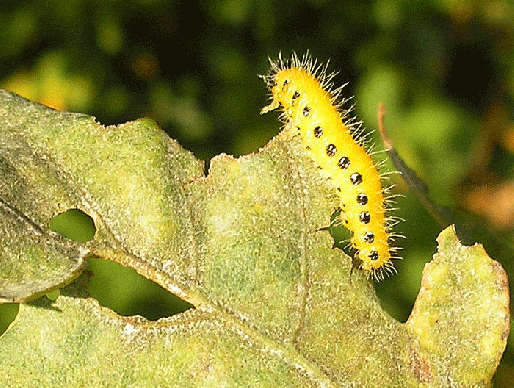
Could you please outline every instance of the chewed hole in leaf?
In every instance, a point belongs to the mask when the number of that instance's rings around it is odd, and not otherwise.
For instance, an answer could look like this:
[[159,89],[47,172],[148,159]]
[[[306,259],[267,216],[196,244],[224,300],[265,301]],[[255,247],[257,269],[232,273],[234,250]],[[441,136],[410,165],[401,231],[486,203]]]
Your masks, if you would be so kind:
[[92,240],[96,231],[96,229],[92,218],[82,211],[78,209],[71,209],[54,217],[50,221],[49,225],[50,229],[71,240],[80,242],[84,242]]
[[19,304],[15,303],[8,303],[0,305],[0,336],[5,332],[16,317],[18,313],[19,309]]
[[123,316],[140,315],[150,320],[154,320],[178,314],[194,307],[163,288],[157,284],[136,273],[133,269],[125,267],[112,261],[100,259],[89,259],[89,269],[94,273],[89,283],[89,293],[103,306],[109,308]]

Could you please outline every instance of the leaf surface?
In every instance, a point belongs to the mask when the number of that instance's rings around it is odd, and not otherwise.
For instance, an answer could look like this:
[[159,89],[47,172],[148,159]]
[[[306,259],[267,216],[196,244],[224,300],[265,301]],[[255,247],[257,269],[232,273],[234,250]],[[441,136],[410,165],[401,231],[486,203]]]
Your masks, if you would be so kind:
[[[195,309],[153,322],[137,317],[120,317],[84,294],[87,277],[82,276],[64,289],[54,304],[43,298],[20,306],[18,317],[0,339],[1,386],[199,386],[266,387],[415,386],[427,383],[440,387],[450,382],[487,386],[503,351],[508,331],[508,295],[505,272],[480,249],[461,247],[450,228],[440,236],[440,253],[424,275],[441,292],[428,294],[426,283],[407,325],[397,322],[382,311],[372,286],[358,270],[350,276],[351,260],[335,248],[328,232],[318,230],[328,225],[337,201],[327,181],[318,172],[297,138],[286,129],[258,153],[236,159],[222,154],[211,161],[209,175],[204,177],[202,163],[165,135],[152,121],[143,119],[115,127],[104,127],[87,116],[54,111],[3,91],[0,95],[1,151],[6,168],[0,194],[3,228],[19,241],[21,247],[2,250],[2,263],[17,248],[20,259],[28,255],[30,243],[39,249],[33,259],[35,286],[26,287],[15,278],[28,264],[11,260],[13,270],[0,284],[0,295],[7,300],[26,300],[70,280],[81,271],[83,259],[94,255],[115,261],[132,268],[193,305]],[[86,243],[70,242],[47,231],[50,218],[73,207],[91,216],[97,229],[93,240]],[[471,377],[460,372],[471,365],[473,353],[484,368]],[[49,277],[43,261],[61,262],[59,276]],[[8,294],[6,284],[19,286],[17,293]],[[483,336],[476,336],[477,326],[487,324]],[[52,249],[60,254],[53,260],[46,252]],[[34,239],[31,226],[45,239]],[[464,303],[469,307],[464,315],[458,314]],[[464,325],[456,332],[451,321]],[[456,353],[443,352],[451,344]]]

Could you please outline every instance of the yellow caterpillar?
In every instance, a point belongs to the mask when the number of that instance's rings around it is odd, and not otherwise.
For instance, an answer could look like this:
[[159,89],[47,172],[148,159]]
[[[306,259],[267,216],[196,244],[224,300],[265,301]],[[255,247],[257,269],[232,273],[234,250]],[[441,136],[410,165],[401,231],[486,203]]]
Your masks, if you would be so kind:
[[381,183],[381,177],[370,155],[364,146],[359,127],[344,121],[344,114],[339,109],[341,102],[339,97],[340,89],[330,91],[332,75],[326,75],[326,67],[316,65],[307,53],[301,60],[294,54],[289,62],[280,59],[276,62],[271,61],[271,72],[263,77],[272,94],[272,102],[261,110],[261,114],[281,107],[283,111],[282,115],[301,136],[305,145],[316,164],[328,174],[340,199],[341,217],[344,226],[352,232],[351,242],[356,251],[356,257],[360,263],[360,267],[367,276],[379,280],[395,270],[391,260],[396,249],[390,247],[389,242],[392,238],[390,231],[390,219],[386,217],[385,195]]

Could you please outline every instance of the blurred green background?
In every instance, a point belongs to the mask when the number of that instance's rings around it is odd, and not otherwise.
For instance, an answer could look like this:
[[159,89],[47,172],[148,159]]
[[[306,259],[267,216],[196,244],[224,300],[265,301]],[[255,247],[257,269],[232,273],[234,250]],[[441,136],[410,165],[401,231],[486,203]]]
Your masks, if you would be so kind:
[[[205,162],[220,152],[239,155],[255,152],[281,130],[276,114],[258,115],[261,108],[268,103],[268,91],[257,75],[269,70],[268,56],[276,60],[280,51],[287,59],[293,51],[301,55],[309,49],[313,57],[324,63],[330,59],[329,71],[338,71],[334,85],[346,84],[343,97],[355,96],[348,104],[369,130],[376,130],[378,102],[385,102],[388,114],[385,121],[388,132],[402,158],[427,183],[433,200],[455,210],[454,220],[463,230],[461,237],[466,243],[480,242],[513,276],[514,174],[514,14],[512,0],[440,0],[296,1],[242,0],[194,1],[126,0],[0,1],[0,86],[55,108],[82,112],[95,116],[102,124],[117,124],[145,116],[154,119],[171,136]],[[394,192],[405,196],[396,200],[396,215],[406,220],[394,229],[407,237],[399,242],[404,260],[397,262],[398,274],[376,285],[384,307],[399,320],[406,321],[418,291],[422,268],[436,250],[435,238],[443,227],[434,221],[399,176],[393,176]],[[102,303],[125,315],[140,314],[154,320],[188,308],[156,285],[137,276],[133,271],[101,260],[92,260],[90,293]],[[511,340],[494,382],[499,387],[514,387],[514,345]],[[4,330],[16,312],[16,305],[6,305],[0,309],[0,330]],[[87,239],[92,227],[87,219],[76,240]],[[66,234],[77,225],[53,225]]]

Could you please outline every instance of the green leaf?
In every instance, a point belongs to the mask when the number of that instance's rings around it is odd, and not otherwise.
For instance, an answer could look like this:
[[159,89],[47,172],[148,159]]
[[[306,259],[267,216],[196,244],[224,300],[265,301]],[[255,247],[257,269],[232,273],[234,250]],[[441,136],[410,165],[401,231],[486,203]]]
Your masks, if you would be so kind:
[[439,252],[424,269],[421,288],[412,313],[407,323],[407,328],[417,337],[420,346],[423,350],[416,354],[420,369],[419,374],[443,374],[459,382],[459,386],[469,386],[490,381],[505,348],[510,326],[508,281],[506,273],[498,262],[491,260],[481,245],[465,247],[458,242],[453,225],[444,230],[438,238]]
[[[371,284],[359,270],[350,275],[351,259],[335,248],[329,234],[319,229],[328,226],[336,201],[331,189],[306,154],[299,140],[285,130],[258,153],[238,158],[222,155],[212,159],[208,177],[203,176],[203,165],[146,119],[106,129],[87,116],[54,111],[5,92],[0,95],[0,145],[3,157],[15,171],[37,171],[19,178],[28,188],[22,201],[12,191],[13,184],[3,185],[0,199],[22,219],[37,227],[61,253],[69,245],[84,257],[97,256],[129,266],[191,304],[196,308],[153,322],[140,317],[121,317],[85,295],[87,276],[82,276],[65,288],[54,303],[44,298],[22,305],[16,319],[0,339],[0,386],[131,386],[270,387],[409,386],[488,385],[504,349],[508,330],[508,293],[505,272],[478,247],[461,247],[450,228],[440,236],[440,251],[425,272],[423,288],[410,321],[402,325],[383,312]],[[52,217],[74,207],[91,216],[97,229],[93,240],[85,243],[71,242],[53,235],[46,226]],[[13,228],[19,240],[31,239],[29,233]],[[33,157],[15,161],[18,150]],[[47,257],[39,252],[34,261]]]
[[39,111],[48,112],[48,108],[35,105],[3,92],[0,107],[2,126],[0,142],[0,242],[2,250],[0,252],[0,302],[17,302],[35,297],[69,282],[79,275],[84,265],[83,258],[85,251],[79,244],[67,240],[48,230],[47,221],[62,208],[81,201],[70,189],[65,179],[45,155],[35,152],[22,134],[32,130],[37,117],[33,109],[28,114],[34,113],[34,116],[23,122],[18,122],[6,120],[12,108],[18,113],[11,118],[17,120],[23,111],[17,101],[21,101],[26,105],[39,107]]

